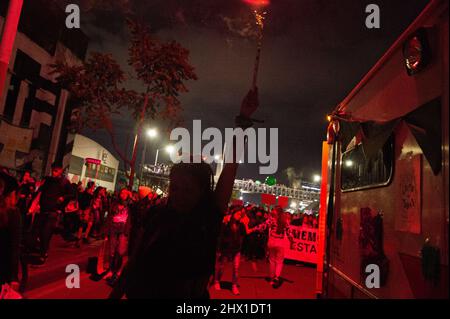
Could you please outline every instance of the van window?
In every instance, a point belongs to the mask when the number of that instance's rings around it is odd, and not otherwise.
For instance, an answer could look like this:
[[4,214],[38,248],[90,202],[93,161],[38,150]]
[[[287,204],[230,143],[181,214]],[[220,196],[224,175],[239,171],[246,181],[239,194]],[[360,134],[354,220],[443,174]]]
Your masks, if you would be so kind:
[[346,152],[342,155],[341,170],[341,189],[344,191],[351,191],[389,185],[393,174],[394,152],[394,138],[391,136],[384,145],[383,148],[379,150],[377,155],[371,158],[366,158],[362,144],[357,145],[356,147]]

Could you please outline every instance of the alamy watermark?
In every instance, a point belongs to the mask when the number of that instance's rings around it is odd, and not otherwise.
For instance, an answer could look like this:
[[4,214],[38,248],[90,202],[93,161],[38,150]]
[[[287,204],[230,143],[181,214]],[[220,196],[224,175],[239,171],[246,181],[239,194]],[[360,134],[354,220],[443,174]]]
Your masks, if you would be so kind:
[[370,4],[366,6],[365,12],[370,14],[366,17],[365,24],[368,29],[380,29],[381,25],[380,24],[380,7],[376,4]]
[[70,289],[76,288],[80,288],[80,268],[78,265],[74,264],[70,264],[66,266],[65,271],[65,272],[70,274],[66,277],[65,283],[67,288]]
[[[368,29],[380,29],[380,7],[376,4],[370,4],[366,6],[365,11],[368,14],[365,21],[365,24]],[[80,28],[80,9],[78,5],[74,4],[68,4],[65,9],[65,12],[68,14],[65,21],[66,27],[70,29],[76,28]]]
[[[225,128],[225,137],[218,128],[209,127],[202,131],[201,120],[194,120],[192,134],[185,128],[176,128],[171,131],[170,140],[175,141],[174,150],[170,155],[172,162],[177,163],[181,162],[188,163],[192,162],[196,163],[205,162],[210,164],[214,162],[219,163],[231,163],[235,162],[246,163],[258,163],[262,164],[259,168],[259,174],[273,174],[277,172],[278,166],[278,128],[260,128],[256,129],[251,127],[246,129],[238,128]],[[235,148],[232,147],[234,141]],[[202,145],[205,140],[207,143]],[[247,150],[245,157],[245,149]]]
[[365,280],[365,286],[370,289],[376,288],[380,288],[380,269],[378,265],[374,264],[368,264],[365,269],[365,273],[368,274]]
[[78,5],[74,4],[70,4],[66,6],[65,12],[68,14],[65,21],[65,24],[68,29],[71,29],[75,28],[79,29],[80,27],[80,9]]

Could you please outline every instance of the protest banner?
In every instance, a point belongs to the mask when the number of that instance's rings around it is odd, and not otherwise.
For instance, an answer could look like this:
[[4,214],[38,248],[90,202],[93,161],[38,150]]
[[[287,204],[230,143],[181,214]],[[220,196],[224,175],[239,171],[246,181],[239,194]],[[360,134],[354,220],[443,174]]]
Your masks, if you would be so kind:
[[285,245],[285,258],[290,260],[294,260],[308,263],[317,264],[317,255],[318,233],[318,229],[305,226],[290,226],[289,233],[292,238],[292,241],[286,238]]

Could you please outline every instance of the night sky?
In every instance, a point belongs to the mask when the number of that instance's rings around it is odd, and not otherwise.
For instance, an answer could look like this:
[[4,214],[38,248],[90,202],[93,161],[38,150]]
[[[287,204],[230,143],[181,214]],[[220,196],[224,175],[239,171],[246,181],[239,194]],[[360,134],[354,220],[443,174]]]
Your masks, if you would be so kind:
[[[279,182],[289,184],[302,176],[304,180],[310,181],[314,173],[320,173],[321,143],[326,137],[326,116],[352,89],[420,12],[428,2],[424,0],[373,0],[369,1],[345,0],[272,0],[267,17],[259,80],[260,108],[254,116],[265,121],[260,127],[277,127],[279,131],[279,168],[276,176]],[[184,109],[183,118],[187,127],[191,127],[193,119],[201,119],[203,127],[213,126],[219,128],[232,127],[242,99],[250,88],[256,45],[254,41],[242,37],[228,28],[226,22],[248,16],[249,8],[240,0],[120,0],[114,2],[127,4],[163,39],[174,39],[190,50],[191,63],[196,69],[198,81],[188,83],[189,93],[183,95],[181,99]],[[123,12],[115,5],[108,5],[111,1],[100,1],[94,4],[92,0],[78,1],[82,12],[82,29],[91,38],[89,50],[112,53],[126,70],[127,37]],[[371,3],[379,4],[381,12],[381,29],[366,29],[365,24],[365,7]],[[118,140],[125,145],[128,137],[130,153],[134,126],[125,114],[114,122],[120,135]],[[243,164],[238,173],[239,177],[264,180],[264,176],[258,176],[258,164]],[[107,134],[102,130],[82,132],[113,151]],[[153,162],[156,148],[167,144],[167,135],[148,145],[147,160]],[[165,130],[164,123],[156,122],[148,125],[159,127],[160,132]],[[168,156],[162,155],[160,161],[168,161]],[[73,1],[60,0],[61,3],[78,3]],[[137,86],[132,80],[129,86]],[[139,149],[139,163],[142,154]]]

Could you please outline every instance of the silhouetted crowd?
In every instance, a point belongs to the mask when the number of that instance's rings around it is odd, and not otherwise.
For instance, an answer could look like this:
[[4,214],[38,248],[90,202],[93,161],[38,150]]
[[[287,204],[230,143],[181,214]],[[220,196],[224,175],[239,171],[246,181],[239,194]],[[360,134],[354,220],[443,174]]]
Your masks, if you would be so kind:
[[[7,285],[10,295],[25,288],[19,284],[19,267],[22,266],[22,276],[29,264],[42,265],[46,263],[53,234],[60,234],[65,241],[71,243],[78,249],[94,240],[104,240],[105,252],[101,262],[108,259],[103,277],[112,287],[116,286],[124,266],[124,260],[133,255],[142,253],[142,241],[146,239],[148,229],[160,207],[167,207],[167,198],[161,196],[148,187],[139,187],[138,192],[130,192],[126,188],[114,193],[90,181],[84,189],[81,183],[72,184],[64,177],[61,165],[53,164],[51,175],[37,181],[26,171],[19,182],[5,171],[1,171],[0,180],[1,199],[0,204],[0,253],[2,261],[0,268],[0,282],[3,286]],[[217,290],[221,289],[220,282],[226,260],[233,262],[232,293],[239,294],[238,275],[241,257],[251,261],[270,259],[275,253],[270,254],[270,238],[277,238],[270,235],[270,227],[277,222],[286,225],[278,232],[282,239],[289,225],[300,226],[317,227],[319,221],[315,215],[297,214],[292,215],[279,208],[272,211],[253,205],[231,205],[227,209],[217,230],[216,253],[214,267],[214,286]],[[284,256],[282,253],[277,260],[273,259],[272,284],[276,286]],[[162,231],[166,225],[157,230]]]
[[[141,187],[138,192],[131,192],[126,189],[113,193],[91,181],[83,188],[82,183],[72,184],[64,177],[62,165],[55,163],[52,167],[52,174],[37,182],[29,172],[25,172],[19,182],[3,168],[0,173],[0,283],[2,290],[0,297],[20,296],[16,291],[23,291],[25,287],[24,277],[28,271],[28,265],[42,266],[47,262],[51,240],[54,234],[60,234],[64,240],[79,248],[93,240],[105,240],[109,245],[107,258],[110,262],[109,271],[105,277],[112,285],[120,273],[123,258],[136,242],[137,229],[142,226],[144,213],[152,206],[159,204],[162,198],[149,188]],[[21,269],[21,280],[19,280],[19,269]]]
[[[51,175],[37,181],[26,171],[19,182],[5,171],[1,171],[0,180],[1,199],[0,204],[0,253],[2,261],[0,268],[0,282],[3,286],[7,285],[10,295],[17,291],[23,291],[25,287],[19,284],[19,267],[22,266],[22,277],[30,264],[42,266],[46,263],[53,234],[60,234],[65,241],[71,243],[78,249],[94,240],[104,240],[105,252],[102,261],[107,260],[102,276],[112,287],[116,286],[124,266],[124,260],[133,255],[142,253],[142,241],[146,239],[146,233],[160,207],[166,207],[168,198],[160,196],[149,187],[139,187],[138,192],[130,192],[126,188],[114,193],[90,181],[84,189],[81,183],[72,184],[64,177],[61,165],[53,164]],[[282,239],[289,225],[298,226],[318,227],[318,220],[315,215],[297,214],[291,215],[278,207],[279,218],[276,210],[270,212],[263,207],[252,205],[231,205],[227,209],[217,230],[216,253],[214,267],[214,286],[217,290],[221,289],[220,282],[226,260],[233,262],[232,293],[239,294],[238,275],[241,257],[251,261],[270,259],[270,240],[270,228],[274,220],[285,225],[279,233]],[[281,265],[284,257],[282,253],[277,260],[273,260],[272,283],[276,286],[280,270],[276,271],[276,264]],[[164,230],[165,224],[159,231]]]

